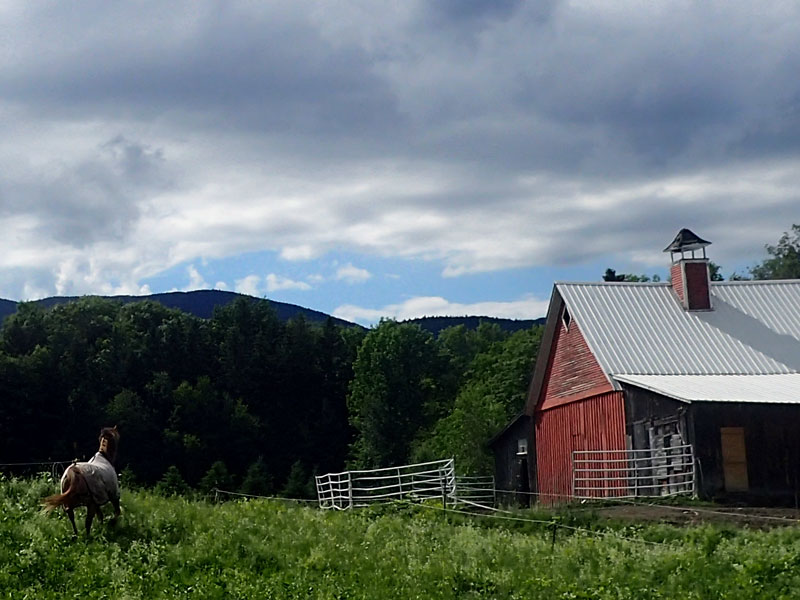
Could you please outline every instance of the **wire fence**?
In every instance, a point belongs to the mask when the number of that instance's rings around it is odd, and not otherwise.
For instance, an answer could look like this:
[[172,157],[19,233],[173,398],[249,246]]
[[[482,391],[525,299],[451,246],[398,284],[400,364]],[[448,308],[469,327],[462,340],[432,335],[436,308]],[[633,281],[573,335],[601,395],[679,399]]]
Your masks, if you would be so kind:
[[67,466],[73,462],[73,460],[65,461],[38,461],[18,462],[0,463],[0,472],[3,472],[15,475],[30,475],[36,473],[49,473],[53,480],[58,482]]
[[[753,522],[760,521],[788,525],[800,525],[800,510],[795,510],[792,516],[758,513],[758,507],[717,507],[692,504],[669,504],[628,496],[587,496],[497,489],[493,477],[455,476],[454,460],[450,459],[441,461],[366,471],[353,471],[316,476],[318,496],[317,500],[274,496],[262,496],[214,488],[210,490],[218,500],[221,496],[270,500],[308,505],[317,504],[324,509],[342,509],[395,500],[414,502],[429,499],[442,500],[442,509],[471,514],[464,507],[498,515],[506,515],[508,519],[541,523],[552,522],[518,516],[520,512],[498,508],[503,504],[519,504],[519,499],[525,497],[544,505],[562,504],[568,507],[620,506],[703,515]],[[0,471],[17,471],[33,468],[38,472],[48,472],[57,483],[65,468],[74,460],[62,461],[35,461],[0,463]],[[431,503],[419,505],[432,508]],[[559,528],[570,528],[560,523]]]
[[[580,498],[558,494],[558,498],[565,501],[564,506],[567,510],[573,510],[622,507],[626,506],[639,509],[650,509],[661,512],[691,513],[697,516],[720,517],[751,523],[760,521],[784,525],[800,525],[800,511],[794,510],[794,516],[780,516],[753,512],[761,509],[752,507],[744,508],[725,507],[719,508],[693,504],[682,504],[678,505],[632,499],[616,498]],[[437,504],[423,503],[415,503],[407,499],[405,501],[422,507],[441,510],[479,517],[492,516],[499,519],[552,525],[556,523],[558,528],[595,533],[597,531],[571,526],[558,522],[556,518],[545,519],[526,517],[524,510],[503,508],[468,499],[461,495],[457,506],[443,507]],[[256,499],[292,503],[309,506],[318,504],[318,500],[256,495],[213,488],[211,491],[217,500],[222,496],[229,496],[235,498]],[[556,496],[552,494],[535,492],[509,492],[516,494],[537,497]],[[502,494],[510,493],[506,490],[493,489],[489,491],[496,498],[502,498]],[[543,511],[552,510],[552,504],[542,504]]]
[[467,503],[471,502],[494,506],[497,506],[497,491],[495,487],[495,480],[493,476],[456,476],[456,489],[454,495],[456,503]]

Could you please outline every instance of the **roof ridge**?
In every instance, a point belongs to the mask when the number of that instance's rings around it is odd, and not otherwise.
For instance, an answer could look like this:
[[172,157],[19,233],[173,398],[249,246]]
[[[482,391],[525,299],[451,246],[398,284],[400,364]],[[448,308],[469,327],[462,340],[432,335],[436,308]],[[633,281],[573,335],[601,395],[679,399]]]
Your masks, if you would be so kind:
[[651,281],[647,282],[619,281],[612,282],[602,281],[598,282],[574,281],[555,281],[555,285],[584,286],[637,286],[641,287],[648,286],[658,287],[672,285],[667,281],[661,281],[655,282]]
[[[671,286],[670,281],[664,280],[655,282],[653,281],[644,282],[632,281],[616,281],[612,282],[602,281],[566,281],[556,280],[553,285],[565,286],[596,286],[600,287],[617,286],[623,286],[641,287],[650,286],[654,287]],[[710,285],[715,286],[762,285],[779,285],[783,284],[800,285],[800,279],[780,279],[778,280],[744,280],[722,281],[712,281]]]
[[724,286],[733,285],[765,285],[788,284],[800,285],[800,279],[778,279],[776,280],[744,280],[722,281],[712,281],[711,283],[715,286],[720,285]]

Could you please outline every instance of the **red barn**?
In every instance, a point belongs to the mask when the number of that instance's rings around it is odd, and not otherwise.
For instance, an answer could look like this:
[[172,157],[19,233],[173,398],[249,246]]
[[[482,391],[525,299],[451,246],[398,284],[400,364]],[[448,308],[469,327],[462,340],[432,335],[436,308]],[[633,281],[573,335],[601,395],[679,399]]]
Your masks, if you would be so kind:
[[555,283],[545,329],[527,403],[521,415],[493,440],[498,486],[507,490],[532,491],[545,501],[574,496],[604,497],[693,493],[706,497],[751,497],[795,503],[800,495],[800,281],[711,282],[705,250],[709,243],[684,228],[665,251],[672,253],[671,281],[662,283]]

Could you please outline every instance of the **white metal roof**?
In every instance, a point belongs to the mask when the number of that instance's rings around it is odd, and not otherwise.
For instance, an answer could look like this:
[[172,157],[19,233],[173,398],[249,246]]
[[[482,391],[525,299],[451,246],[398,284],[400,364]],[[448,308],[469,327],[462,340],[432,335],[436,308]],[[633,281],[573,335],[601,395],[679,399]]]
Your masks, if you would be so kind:
[[557,283],[556,288],[599,363],[613,384],[613,375],[756,375],[800,373],[800,280],[780,281],[712,283],[712,311],[684,311],[669,283]]
[[686,402],[744,402],[800,404],[800,373],[770,375],[619,375],[614,378],[622,383],[628,383]]

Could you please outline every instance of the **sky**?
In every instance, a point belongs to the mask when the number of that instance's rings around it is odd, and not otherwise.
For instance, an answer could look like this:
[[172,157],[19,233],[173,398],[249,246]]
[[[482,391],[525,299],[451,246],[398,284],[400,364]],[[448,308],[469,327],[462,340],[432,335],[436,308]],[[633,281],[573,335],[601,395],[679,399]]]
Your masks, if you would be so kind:
[[683,226],[712,242],[707,253],[727,277],[765,259],[764,247],[800,221],[800,4],[795,2],[683,1],[456,0],[209,2],[32,2],[8,0],[0,3],[0,299],[29,300],[53,295],[136,294],[215,288],[293,303],[368,325],[384,317],[402,319],[431,315],[479,315],[526,319],[544,316],[554,281],[599,281],[605,269],[666,277],[670,255],[661,252]]

